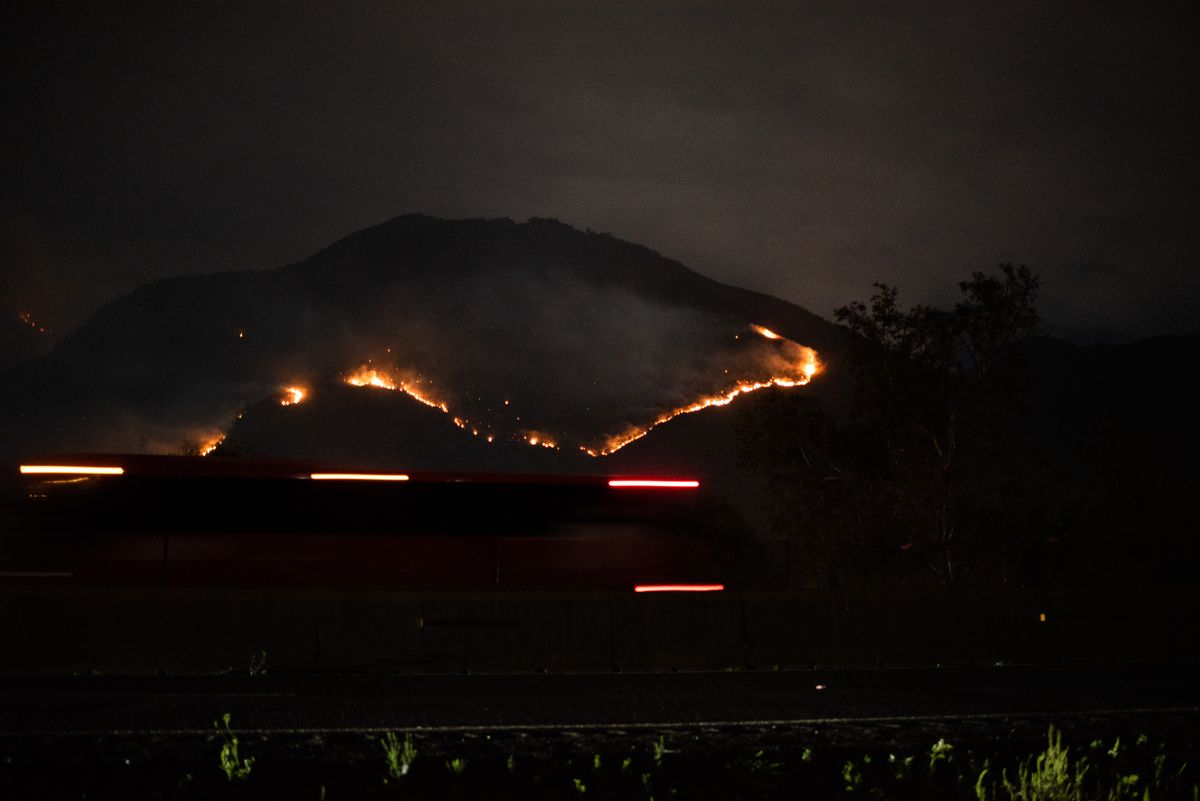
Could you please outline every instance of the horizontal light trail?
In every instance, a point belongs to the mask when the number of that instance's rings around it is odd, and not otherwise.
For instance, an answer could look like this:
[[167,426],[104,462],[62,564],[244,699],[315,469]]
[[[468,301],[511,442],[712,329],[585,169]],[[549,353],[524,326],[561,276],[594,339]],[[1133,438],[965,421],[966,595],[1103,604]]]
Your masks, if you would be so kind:
[[89,466],[67,465],[20,465],[20,473],[25,474],[78,475],[120,475],[124,474],[124,468],[117,466]]
[[699,482],[695,480],[666,480],[620,479],[618,480],[610,480],[607,486],[615,488],[695,488],[699,487]]
[[311,473],[309,478],[315,480],[348,480],[371,481],[409,481],[409,476],[405,474],[381,474],[359,473]]
[[708,592],[723,591],[725,588],[723,584],[662,584],[660,585],[636,585],[633,590],[637,593],[660,592]]

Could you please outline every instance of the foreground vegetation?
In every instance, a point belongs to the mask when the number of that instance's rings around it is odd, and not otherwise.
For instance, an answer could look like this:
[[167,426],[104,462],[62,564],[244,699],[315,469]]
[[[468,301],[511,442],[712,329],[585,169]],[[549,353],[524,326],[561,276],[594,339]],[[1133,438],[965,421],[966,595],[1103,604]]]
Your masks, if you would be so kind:
[[360,736],[351,750],[333,748],[316,737],[285,751],[265,738],[239,738],[227,715],[191,759],[98,759],[57,772],[30,760],[8,759],[0,770],[0,786],[6,797],[171,798],[233,798],[354,799],[531,798],[572,799],[743,799],[797,797],[862,799],[964,799],[971,801],[1139,801],[1200,798],[1200,773],[1196,767],[1195,741],[1168,744],[1145,735],[1070,742],[1052,726],[1038,746],[1012,741],[939,738],[921,749],[852,746],[799,739],[756,748],[719,733],[608,733],[606,742],[569,732],[529,734],[517,732],[468,740],[448,733],[396,732]]

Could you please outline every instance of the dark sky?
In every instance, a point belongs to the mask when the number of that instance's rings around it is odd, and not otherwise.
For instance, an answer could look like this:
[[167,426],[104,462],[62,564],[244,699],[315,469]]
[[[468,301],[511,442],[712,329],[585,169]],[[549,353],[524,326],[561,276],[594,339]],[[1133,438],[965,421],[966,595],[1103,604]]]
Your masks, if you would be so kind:
[[1042,311],[1050,330],[1083,342],[1197,330],[1200,290],[1196,253],[1198,106],[1189,49],[1198,39],[1184,17],[1139,3],[922,3],[919,12],[891,3],[317,3],[93,3],[81,11],[40,2],[5,13],[4,173],[0,182],[0,304],[5,315],[28,309],[63,330],[143,280],[187,272],[272,267],[298,260],[352,231],[409,211],[451,217],[549,216],[647,245],[714,278],[779,295],[829,317],[833,307],[868,294],[875,279],[898,284],[906,302],[946,302],[969,272],[1007,261],[1027,264],[1043,277]]

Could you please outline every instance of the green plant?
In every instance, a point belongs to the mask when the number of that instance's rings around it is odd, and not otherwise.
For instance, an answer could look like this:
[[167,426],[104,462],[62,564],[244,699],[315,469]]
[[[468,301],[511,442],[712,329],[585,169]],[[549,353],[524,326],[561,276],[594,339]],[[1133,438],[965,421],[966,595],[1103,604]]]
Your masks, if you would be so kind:
[[447,769],[456,776],[461,776],[465,770],[467,765],[467,761],[465,758],[457,757],[446,762]]
[[248,778],[254,762],[254,757],[242,757],[239,752],[239,740],[230,727],[231,713],[225,713],[219,721],[214,722],[215,727],[222,738],[223,742],[219,755],[220,766],[228,780]]
[[379,740],[384,752],[388,773],[393,779],[398,779],[407,774],[416,758],[417,754],[413,741],[411,733],[406,733],[403,741],[399,740],[394,732],[388,732],[385,737]]
[[950,762],[953,758],[954,746],[943,739],[939,739],[930,749],[929,771],[932,772],[940,762]]
[[[1016,783],[1010,780],[1006,770],[1002,774],[1002,782],[1007,793],[1015,801],[1081,801],[1084,797],[1083,781],[1089,770],[1089,765],[1086,757],[1078,760],[1072,765],[1068,749],[1062,746],[1062,735],[1051,726],[1048,735],[1048,746],[1044,752],[1018,765]],[[1112,753],[1118,751],[1115,745]]]
[[660,767],[664,756],[666,752],[665,741],[664,736],[660,735],[657,740],[652,743],[653,753],[653,760],[656,767]]
[[862,772],[852,760],[845,763],[842,770],[842,778],[845,785],[845,791],[848,793],[854,792],[861,783],[863,779]]

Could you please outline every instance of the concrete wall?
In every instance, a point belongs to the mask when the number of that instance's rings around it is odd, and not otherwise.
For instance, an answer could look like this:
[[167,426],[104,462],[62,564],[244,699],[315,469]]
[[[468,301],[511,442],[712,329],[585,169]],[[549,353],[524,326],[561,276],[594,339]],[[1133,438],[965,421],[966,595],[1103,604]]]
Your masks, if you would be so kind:
[[1066,661],[1200,659],[1196,593],[1181,590],[1131,593],[842,594],[790,591],[751,591],[693,594],[467,592],[463,593],[271,591],[204,589],[135,589],[9,586],[0,591],[0,624],[4,633],[0,671],[247,671],[253,656],[265,650],[271,670],[532,671],[700,669]]

